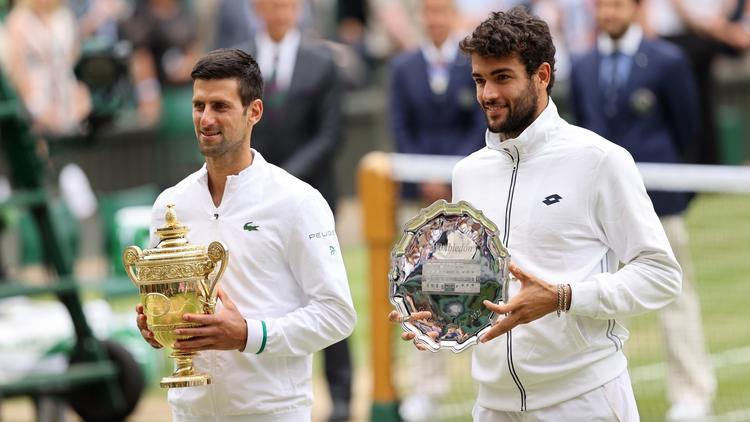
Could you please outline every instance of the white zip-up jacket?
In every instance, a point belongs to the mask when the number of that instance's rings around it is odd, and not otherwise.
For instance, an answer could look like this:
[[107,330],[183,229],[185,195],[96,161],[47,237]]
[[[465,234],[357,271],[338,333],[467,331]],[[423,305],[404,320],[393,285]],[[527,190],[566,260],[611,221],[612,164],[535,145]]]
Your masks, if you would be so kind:
[[193,244],[207,245],[215,239],[224,242],[229,250],[229,264],[219,283],[247,320],[248,338],[244,351],[207,351],[198,353],[194,360],[195,369],[211,374],[212,382],[209,386],[169,389],[169,399],[175,420],[225,421],[230,420],[308,420],[312,403],[312,353],[345,338],[352,332],[356,319],[331,210],[318,191],[269,162],[254,150],[253,164],[237,175],[228,177],[221,205],[215,207],[208,189],[208,174],[205,166],[159,196],[153,208],[152,231],[163,224],[167,204],[174,203],[178,219],[190,229],[186,237]]
[[[508,247],[512,260],[527,272],[551,283],[570,283],[572,291],[571,310],[558,318],[554,312],[530,323],[518,326],[505,335],[474,348],[472,374],[479,384],[478,403],[485,408],[506,411],[533,410],[557,404],[597,388],[626,370],[627,362],[622,350],[628,334],[622,319],[647,311],[658,309],[670,303],[681,292],[681,272],[631,156],[627,151],[590,131],[568,124],[559,115],[552,99],[542,113],[518,138],[501,141],[497,134],[486,132],[486,147],[459,161],[453,172],[453,201],[465,200],[482,210],[498,227],[503,244]],[[518,280],[510,284],[510,299],[521,288]]]

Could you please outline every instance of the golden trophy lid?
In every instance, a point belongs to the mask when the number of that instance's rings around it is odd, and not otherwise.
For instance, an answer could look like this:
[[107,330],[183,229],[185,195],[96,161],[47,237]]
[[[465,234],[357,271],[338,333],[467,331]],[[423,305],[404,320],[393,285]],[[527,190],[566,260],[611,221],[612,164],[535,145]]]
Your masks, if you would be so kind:
[[187,259],[201,261],[208,260],[205,246],[191,245],[185,236],[190,229],[180,222],[176,213],[174,204],[168,204],[165,216],[165,223],[155,231],[161,240],[155,248],[145,250],[144,254],[147,260],[172,260],[176,259],[183,260]]
[[[204,291],[204,296],[211,307],[215,296],[214,285],[225,269],[228,257],[228,251],[225,245],[219,241],[214,241],[207,245],[191,245],[186,237],[189,228],[178,220],[174,204],[169,204],[166,211],[165,222],[156,232],[160,238],[158,245],[154,248],[142,250],[137,246],[129,246],[123,253],[123,263],[130,278],[138,286],[161,284],[176,281],[198,280]],[[206,279],[216,268],[217,263],[221,263],[217,274],[211,278],[211,283]]]
[[175,210],[174,204],[168,204],[165,216],[165,224],[161,227],[157,229],[157,233],[162,241],[181,238],[184,239],[189,229],[178,220]]

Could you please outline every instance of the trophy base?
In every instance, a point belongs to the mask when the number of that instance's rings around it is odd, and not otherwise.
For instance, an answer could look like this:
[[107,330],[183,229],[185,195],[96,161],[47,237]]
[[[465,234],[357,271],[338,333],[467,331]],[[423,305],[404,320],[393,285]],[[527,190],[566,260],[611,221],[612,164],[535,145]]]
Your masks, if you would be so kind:
[[173,376],[163,377],[160,381],[160,388],[179,388],[188,387],[203,386],[211,384],[211,379],[209,375],[203,374],[195,374],[197,375],[181,376]]

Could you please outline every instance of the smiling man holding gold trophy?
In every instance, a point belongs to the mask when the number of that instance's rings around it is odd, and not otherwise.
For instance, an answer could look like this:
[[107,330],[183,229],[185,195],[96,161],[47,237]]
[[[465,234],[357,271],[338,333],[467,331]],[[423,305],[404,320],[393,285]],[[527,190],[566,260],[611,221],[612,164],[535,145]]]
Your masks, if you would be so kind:
[[[356,319],[331,210],[318,191],[278,167],[266,162],[262,155],[250,147],[252,128],[263,115],[262,80],[256,61],[249,55],[237,49],[221,49],[209,53],[200,59],[193,69],[193,120],[200,150],[207,162],[203,167],[160,195],[153,206],[152,245],[156,244],[159,228],[170,227],[167,207],[172,204],[180,222],[189,229],[184,238],[195,245],[208,245],[207,260],[201,261],[207,271],[218,261],[227,266],[215,294],[218,299],[215,313],[185,312],[181,319],[190,326],[175,327],[173,332],[178,340],[171,345],[178,354],[193,354],[195,372],[209,374],[211,385],[169,389],[173,421],[266,421],[285,422],[310,421],[312,404],[312,353],[343,339],[352,332]],[[146,307],[137,304],[137,321],[144,339],[155,347],[161,347],[159,334],[150,330],[151,303],[145,299]],[[214,259],[211,244],[215,251],[228,249],[232,251],[231,261]],[[164,299],[150,299],[158,306]]]

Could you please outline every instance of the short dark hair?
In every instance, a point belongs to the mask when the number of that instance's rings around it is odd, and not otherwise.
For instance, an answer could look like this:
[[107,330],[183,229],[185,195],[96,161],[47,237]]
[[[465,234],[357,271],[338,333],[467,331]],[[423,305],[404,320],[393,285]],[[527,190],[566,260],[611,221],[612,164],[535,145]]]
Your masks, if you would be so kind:
[[257,63],[251,55],[239,49],[222,48],[209,52],[198,60],[191,73],[192,80],[238,79],[239,85],[239,94],[243,107],[247,107],[252,101],[262,98],[263,92],[263,79]]
[[529,76],[533,75],[543,63],[548,62],[551,68],[551,74],[547,92],[549,94],[554,83],[555,59],[555,49],[547,23],[537,17],[530,15],[523,7],[517,6],[506,12],[493,12],[488,18],[478,25],[472,33],[460,42],[459,47],[464,54],[469,55],[476,54],[484,58],[503,58],[516,55],[525,66]]

